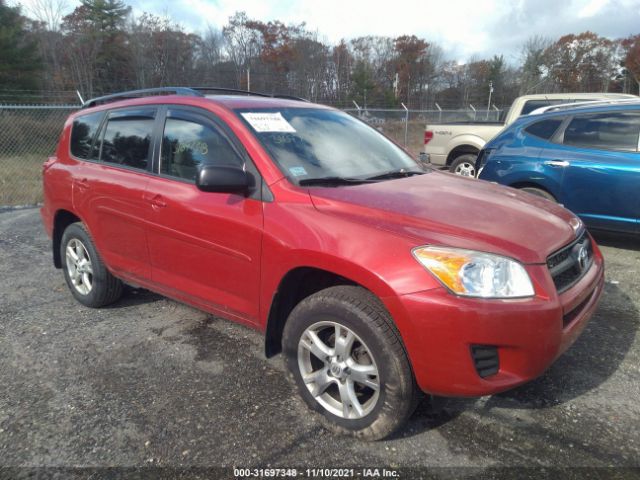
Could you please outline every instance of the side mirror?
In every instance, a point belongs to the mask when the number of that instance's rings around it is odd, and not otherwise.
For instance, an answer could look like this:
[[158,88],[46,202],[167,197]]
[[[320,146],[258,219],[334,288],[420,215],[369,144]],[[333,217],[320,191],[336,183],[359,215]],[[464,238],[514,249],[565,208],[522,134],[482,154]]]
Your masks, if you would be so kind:
[[240,167],[228,165],[224,166],[205,165],[199,169],[196,179],[196,186],[202,191],[209,192],[246,194],[251,186],[252,183],[250,175]]

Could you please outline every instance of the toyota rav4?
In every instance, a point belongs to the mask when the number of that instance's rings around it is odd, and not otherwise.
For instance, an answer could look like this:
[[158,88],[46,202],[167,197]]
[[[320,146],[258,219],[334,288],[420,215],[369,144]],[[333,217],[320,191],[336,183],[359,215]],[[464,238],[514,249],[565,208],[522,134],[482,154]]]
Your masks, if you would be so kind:
[[420,392],[445,396],[478,396],[500,392],[536,378],[573,343],[596,308],[603,286],[603,257],[578,218],[559,205],[524,192],[432,170],[418,162],[375,129],[341,111],[295,99],[217,89],[172,88],[130,92],[93,99],[66,121],[55,155],[45,161],[43,222],[52,240],[54,265],[62,270],[73,297],[88,307],[102,307],[119,299],[125,283],[140,286],[264,332],[267,357],[282,352],[291,377],[309,407],[323,414],[325,424],[334,430],[368,439],[381,439],[399,428],[412,413]]

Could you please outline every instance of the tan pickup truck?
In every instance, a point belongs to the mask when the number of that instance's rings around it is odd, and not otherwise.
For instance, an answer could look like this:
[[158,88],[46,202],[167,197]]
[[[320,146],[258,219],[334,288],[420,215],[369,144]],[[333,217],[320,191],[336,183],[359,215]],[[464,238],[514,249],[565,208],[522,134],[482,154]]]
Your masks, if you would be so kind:
[[525,115],[539,108],[551,105],[575,102],[605,100],[624,98],[638,98],[632,95],[600,93],[568,93],[564,94],[541,94],[521,96],[515,99],[502,122],[466,122],[439,124],[427,124],[424,139],[424,151],[427,160],[437,167],[448,167],[451,172],[465,176],[476,176],[475,161],[478,153],[487,142],[520,116]]

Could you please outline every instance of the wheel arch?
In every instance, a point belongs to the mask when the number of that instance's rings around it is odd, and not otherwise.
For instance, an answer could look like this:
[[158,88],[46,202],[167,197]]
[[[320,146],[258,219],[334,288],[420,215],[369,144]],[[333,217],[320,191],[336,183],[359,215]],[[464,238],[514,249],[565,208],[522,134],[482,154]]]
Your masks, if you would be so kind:
[[53,263],[56,268],[62,268],[62,260],[60,250],[62,236],[66,228],[70,225],[77,222],[81,222],[81,219],[74,213],[68,210],[60,209],[54,215],[52,239],[52,243]]
[[449,152],[448,157],[447,155],[446,165],[450,166],[455,159],[460,156],[466,154],[470,154],[477,155],[481,149],[471,144],[463,144],[457,146]]
[[509,184],[510,187],[518,189],[527,188],[534,188],[545,191],[553,197],[558,202],[558,195],[547,186],[536,182],[530,181],[520,181]]
[[298,303],[314,293],[333,286],[344,285],[358,286],[372,293],[383,300],[377,293],[362,283],[336,272],[313,266],[298,266],[288,271],[281,279],[272,297],[266,322],[265,335],[265,354],[268,358],[280,353],[281,349],[282,332],[289,315]]
[[333,272],[316,267],[302,266],[288,271],[282,278],[272,298],[266,323],[265,340],[265,355],[269,358],[281,352],[281,343],[284,326],[291,312],[296,305],[305,298],[319,291],[332,286],[347,285],[362,286],[352,280]]

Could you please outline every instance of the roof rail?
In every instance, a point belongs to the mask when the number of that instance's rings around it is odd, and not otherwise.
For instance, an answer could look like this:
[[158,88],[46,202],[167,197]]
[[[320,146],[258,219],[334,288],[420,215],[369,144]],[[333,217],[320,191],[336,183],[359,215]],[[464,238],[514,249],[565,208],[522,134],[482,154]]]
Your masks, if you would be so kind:
[[191,89],[198,92],[212,92],[222,94],[239,94],[256,96],[267,97],[271,97],[273,96],[265,93],[255,92],[247,90],[237,89],[232,88],[214,87],[188,87]]
[[536,109],[529,113],[529,115],[537,115],[552,111],[558,111],[576,108],[585,108],[598,106],[615,105],[636,104],[640,104],[640,98],[633,99],[629,98],[630,99],[621,98],[623,99],[598,100],[567,103],[547,106]]
[[310,103],[310,100],[308,99],[296,96],[280,94],[272,94],[274,95],[269,95],[273,98],[287,99],[301,101]]
[[213,87],[189,87],[196,91],[201,92],[211,91],[217,93],[243,94],[250,96],[257,96],[271,98],[276,98],[296,100],[300,101],[309,102],[309,100],[301,97],[291,95],[279,94],[268,94],[268,93],[245,90],[229,88]]
[[202,97],[205,96],[203,92],[212,92],[220,94],[238,94],[271,98],[278,98],[289,99],[308,102],[308,100],[303,98],[288,95],[270,94],[239,89],[216,87],[161,87],[128,91],[93,98],[83,104],[82,108],[88,108],[102,104],[120,100],[157,95],[171,95],[194,96]]
[[148,96],[165,94],[169,95],[173,94],[177,95],[192,96],[202,96],[204,95],[194,89],[186,87],[160,87],[158,88],[153,88],[127,91],[98,97],[91,99],[84,103],[82,108],[89,108],[97,105],[125,99],[138,98]]

